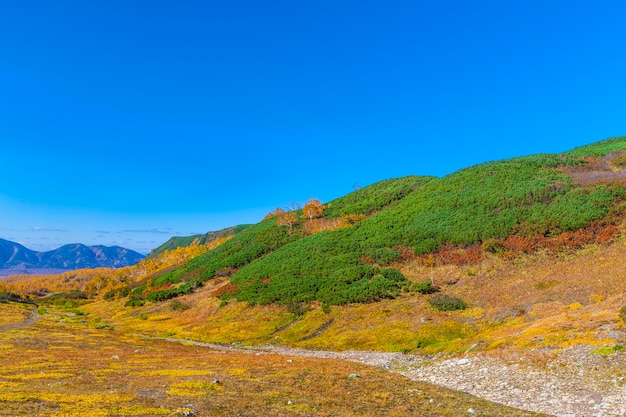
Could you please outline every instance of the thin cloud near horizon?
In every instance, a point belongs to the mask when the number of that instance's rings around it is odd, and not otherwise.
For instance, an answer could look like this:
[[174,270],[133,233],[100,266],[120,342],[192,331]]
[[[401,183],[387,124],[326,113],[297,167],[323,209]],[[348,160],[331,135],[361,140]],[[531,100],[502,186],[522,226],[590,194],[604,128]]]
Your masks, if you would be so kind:
[[65,229],[45,228],[38,226],[34,226],[30,229],[33,231],[38,232],[67,232],[67,230]]
[[170,228],[164,228],[167,230],[162,230],[155,228],[151,229],[127,229],[120,232],[121,233],[143,233],[164,234],[169,234],[171,235],[172,233]]

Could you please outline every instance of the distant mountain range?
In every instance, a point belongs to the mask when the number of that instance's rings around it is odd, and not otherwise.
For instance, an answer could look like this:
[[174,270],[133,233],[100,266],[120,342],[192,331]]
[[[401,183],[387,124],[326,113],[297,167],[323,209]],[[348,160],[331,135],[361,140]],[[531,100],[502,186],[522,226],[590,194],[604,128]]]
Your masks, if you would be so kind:
[[39,252],[31,250],[17,243],[6,240],[0,238],[0,275],[31,273],[53,273],[68,270],[87,268],[110,267],[122,267],[132,265],[142,260],[144,256],[137,252],[116,246],[110,247],[100,245],[94,246],[88,246],[81,244],[68,244],[57,249],[45,252]]

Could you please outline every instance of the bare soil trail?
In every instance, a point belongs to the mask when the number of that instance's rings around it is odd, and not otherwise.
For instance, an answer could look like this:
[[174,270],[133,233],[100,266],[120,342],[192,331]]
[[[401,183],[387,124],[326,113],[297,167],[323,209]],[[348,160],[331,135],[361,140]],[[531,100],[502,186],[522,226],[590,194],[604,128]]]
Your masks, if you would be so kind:
[[31,311],[23,322],[6,325],[0,325],[0,332],[23,329],[24,328],[31,326],[36,323],[39,318],[39,314],[37,312],[37,307],[38,306],[34,305]]

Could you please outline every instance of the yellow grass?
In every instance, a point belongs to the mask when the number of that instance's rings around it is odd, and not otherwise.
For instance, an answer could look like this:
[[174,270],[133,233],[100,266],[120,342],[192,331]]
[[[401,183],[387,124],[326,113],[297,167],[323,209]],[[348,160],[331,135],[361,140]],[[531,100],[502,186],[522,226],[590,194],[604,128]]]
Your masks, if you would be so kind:
[[6,303],[0,302],[0,329],[3,327],[18,324],[24,321],[28,316],[33,308],[33,306],[25,304],[17,303]]

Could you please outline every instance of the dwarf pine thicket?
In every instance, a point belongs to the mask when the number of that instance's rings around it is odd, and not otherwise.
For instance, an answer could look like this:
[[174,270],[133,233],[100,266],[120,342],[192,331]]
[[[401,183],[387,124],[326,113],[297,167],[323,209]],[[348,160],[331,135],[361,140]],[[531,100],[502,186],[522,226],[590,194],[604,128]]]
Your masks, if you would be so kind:
[[275,217],[271,217],[238,233],[230,241],[192,260],[184,267],[161,275],[152,281],[141,297],[157,301],[193,291],[195,287],[228,271],[232,283],[220,296],[261,304],[312,301],[333,304],[374,301],[395,296],[401,291],[410,289],[410,285],[393,265],[407,257],[431,254],[448,247],[461,248],[514,236],[525,238],[540,236],[548,238],[583,228],[594,222],[610,223],[619,211],[626,192],[623,187],[608,183],[581,186],[565,173],[566,168],[588,164],[590,160],[626,148],[626,138],[616,138],[558,155],[536,155],[480,164],[443,177],[409,177],[383,181],[356,191],[327,204],[321,217],[329,219],[361,214],[361,220],[346,227],[309,234],[305,226],[309,219],[299,210],[294,212],[297,221],[279,227]]

